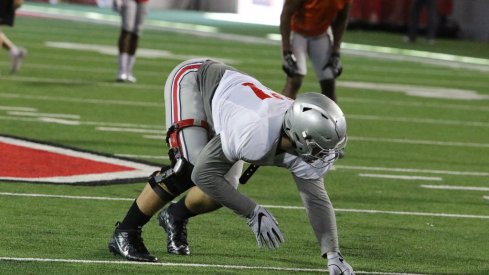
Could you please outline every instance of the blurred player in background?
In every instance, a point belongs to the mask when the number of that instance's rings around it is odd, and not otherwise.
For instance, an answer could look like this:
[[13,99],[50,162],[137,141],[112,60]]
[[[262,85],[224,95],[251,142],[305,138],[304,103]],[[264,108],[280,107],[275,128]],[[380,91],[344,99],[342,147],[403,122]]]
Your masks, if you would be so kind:
[[418,34],[419,22],[424,5],[427,10],[427,16],[426,37],[428,44],[432,45],[435,43],[435,39],[437,24],[437,0],[415,0],[411,3],[410,12],[410,18],[408,26],[408,35],[406,41],[412,42],[416,42]]
[[254,234],[259,247],[278,248],[284,239],[276,220],[268,210],[237,190],[244,161],[257,165],[284,167],[291,172],[305,207],[311,225],[319,243],[321,256],[325,258],[331,275],[354,274],[351,267],[340,254],[334,209],[325,189],[323,178],[346,143],[346,121],[341,110],[333,101],[318,93],[308,93],[301,95],[294,101],[267,88],[254,78],[222,63],[206,59],[193,59],[181,63],[170,73],[165,86],[165,102],[167,131],[167,140],[170,148],[169,155],[172,165],[155,172],[127,213],[123,221],[117,224],[113,235],[109,242],[109,250],[130,260],[141,261],[158,261],[146,249],[141,236],[141,229],[159,209],[190,188],[185,197],[159,213],[158,220],[167,234],[167,249],[170,254],[189,255],[186,225],[190,217],[210,212],[225,206],[244,218]]
[[[307,56],[309,56],[321,88],[322,93],[334,101],[336,101],[335,85],[335,78],[341,75],[342,70],[342,66],[340,58],[340,48],[343,36],[347,26],[348,16],[352,0],[285,0],[280,19],[280,32],[282,36],[283,69],[287,75],[286,84],[282,93],[290,98],[295,98],[302,84],[303,79],[307,72],[306,61]],[[331,26],[332,38],[327,32]]]
[[119,66],[116,81],[121,82],[135,83],[136,79],[133,74],[133,69],[136,59],[136,52],[138,45],[139,38],[142,32],[142,27],[144,19],[147,13],[147,4],[148,0],[113,0],[113,9],[121,15],[121,32],[118,41],[119,56],[118,57],[118,64]]
[[[25,56],[27,52],[24,48],[18,47],[5,35],[0,28],[0,43],[1,47],[9,51],[10,56],[11,60],[11,64],[10,73],[16,73],[20,69],[22,61]],[[23,0],[0,0],[0,25],[14,26],[15,12],[23,3]]]

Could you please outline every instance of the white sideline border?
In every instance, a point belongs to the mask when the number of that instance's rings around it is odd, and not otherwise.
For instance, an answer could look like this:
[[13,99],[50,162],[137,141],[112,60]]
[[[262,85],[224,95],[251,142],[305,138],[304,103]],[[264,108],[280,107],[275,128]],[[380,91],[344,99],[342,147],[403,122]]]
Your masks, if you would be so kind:
[[[186,267],[199,268],[216,268],[223,269],[246,270],[265,270],[282,271],[305,272],[324,273],[328,271],[325,269],[293,268],[285,267],[261,266],[230,265],[212,264],[187,263],[165,262],[150,263],[148,262],[122,261],[98,260],[63,259],[37,258],[27,258],[5,257],[0,257],[0,261],[30,262],[41,262],[64,263],[91,264],[97,264],[138,265],[161,266]],[[389,275],[422,275],[424,274],[406,273],[378,272],[359,271],[355,271],[356,274]]]
[[[485,219],[489,220],[489,216],[480,215],[462,214],[438,213],[421,212],[399,211],[376,210],[372,209],[353,209],[335,208],[335,212],[363,213],[372,214],[404,215],[413,216],[427,216],[434,217],[457,218],[481,219]],[[58,195],[46,194],[24,193],[0,192],[0,196],[10,196],[31,197],[50,198],[73,199],[92,200],[96,200],[125,201],[134,201],[134,198],[122,198],[108,197],[86,196],[78,196]],[[290,210],[305,210],[305,208],[301,206],[291,206],[269,205],[263,205],[263,207],[270,208]]]

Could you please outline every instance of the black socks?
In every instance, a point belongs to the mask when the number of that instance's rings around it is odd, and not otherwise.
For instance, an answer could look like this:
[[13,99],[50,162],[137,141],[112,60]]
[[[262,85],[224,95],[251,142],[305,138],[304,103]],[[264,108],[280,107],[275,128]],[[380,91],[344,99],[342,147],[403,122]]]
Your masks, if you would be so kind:
[[185,198],[187,197],[182,197],[177,203],[171,204],[168,210],[171,215],[178,221],[185,220],[196,215],[187,208],[185,204]]
[[119,224],[119,229],[126,230],[136,229],[145,225],[151,218],[151,216],[148,216],[143,213],[139,208],[135,200],[128,211],[123,221]]

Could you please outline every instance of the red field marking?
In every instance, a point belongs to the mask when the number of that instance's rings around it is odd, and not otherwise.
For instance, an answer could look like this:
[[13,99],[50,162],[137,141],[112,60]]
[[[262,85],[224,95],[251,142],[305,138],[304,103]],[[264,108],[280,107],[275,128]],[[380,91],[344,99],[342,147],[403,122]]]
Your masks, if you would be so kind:
[[10,144],[0,142],[0,177],[13,177],[32,178],[49,177],[70,176],[88,174],[128,171],[134,170],[134,168],[86,159],[77,157],[69,156],[51,152]]

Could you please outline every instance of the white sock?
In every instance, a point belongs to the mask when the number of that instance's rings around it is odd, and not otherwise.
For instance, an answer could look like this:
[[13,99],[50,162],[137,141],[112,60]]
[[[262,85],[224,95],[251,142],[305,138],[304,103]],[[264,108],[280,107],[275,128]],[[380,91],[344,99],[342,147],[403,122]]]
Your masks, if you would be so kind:
[[127,74],[128,70],[128,63],[129,55],[126,53],[120,53],[119,56],[119,74]]
[[127,68],[127,73],[130,75],[132,75],[133,69],[135,62],[136,58],[135,55],[128,55]]

